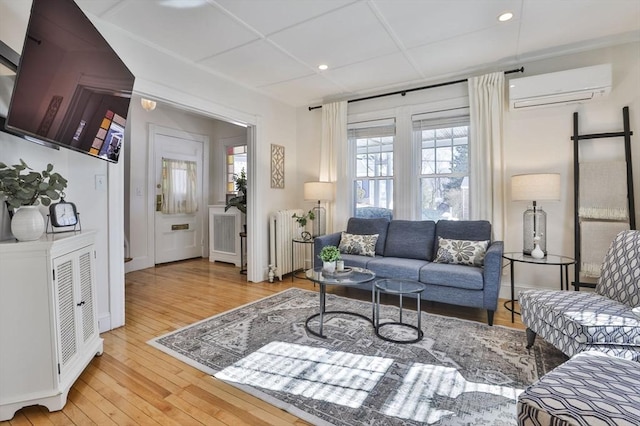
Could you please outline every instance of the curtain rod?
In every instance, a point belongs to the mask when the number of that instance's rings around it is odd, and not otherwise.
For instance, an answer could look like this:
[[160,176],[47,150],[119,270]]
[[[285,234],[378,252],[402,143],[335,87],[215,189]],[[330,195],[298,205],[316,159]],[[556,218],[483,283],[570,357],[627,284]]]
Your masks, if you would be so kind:
[[[349,103],[356,102],[390,96],[399,94],[403,96],[410,92],[428,89],[441,87],[456,84],[467,82],[468,78],[452,81],[434,84],[425,86],[402,90],[374,95],[371,96],[353,99],[346,101]],[[520,72],[524,72],[524,67],[520,68],[506,71],[504,71],[504,74],[508,74]],[[309,111],[322,108],[322,104],[318,106],[308,107]]]

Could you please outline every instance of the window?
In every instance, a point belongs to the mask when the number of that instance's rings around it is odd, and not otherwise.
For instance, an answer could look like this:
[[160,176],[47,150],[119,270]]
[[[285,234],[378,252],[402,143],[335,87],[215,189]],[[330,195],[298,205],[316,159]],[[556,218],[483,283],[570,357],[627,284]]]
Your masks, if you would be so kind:
[[348,139],[354,153],[355,171],[354,184],[354,210],[355,216],[362,216],[361,212],[373,207],[393,210],[393,154],[395,135],[395,119],[383,120],[350,124],[348,130]]
[[445,119],[413,119],[413,139],[418,151],[419,171],[419,197],[418,216],[425,220],[438,220],[442,219],[459,220],[469,220],[469,143],[468,139],[469,125],[469,118],[465,116]]
[[162,160],[162,202],[161,211],[165,214],[191,214],[198,211],[196,181],[197,183],[197,166],[196,162],[164,158]]
[[227,170],[226,189],[226,194],[236,194],[235,180],[234,178],[239,175],[242,170],[247,171],[247,145],[241,145],[239,146],[228,146],[226,150],[226,166]]

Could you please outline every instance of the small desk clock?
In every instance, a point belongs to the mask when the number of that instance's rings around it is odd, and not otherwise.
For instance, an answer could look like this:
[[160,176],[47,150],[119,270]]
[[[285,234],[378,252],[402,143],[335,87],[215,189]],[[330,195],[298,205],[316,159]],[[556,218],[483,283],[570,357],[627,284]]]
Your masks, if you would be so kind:
[[59,203],[51,204],[49,207],[49,212],[52,226],[59,227],[74,226],[78,224],[78,214],[74,203],[65,201],[62,197]]

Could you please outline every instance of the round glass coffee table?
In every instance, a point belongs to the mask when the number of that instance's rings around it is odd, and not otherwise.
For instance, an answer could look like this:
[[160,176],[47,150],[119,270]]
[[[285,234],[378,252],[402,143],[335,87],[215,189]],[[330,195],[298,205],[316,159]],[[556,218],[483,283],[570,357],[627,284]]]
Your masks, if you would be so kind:
[[[358,313],[345,311],[326,311],[326,285],[351,286],[355,286],[369,282],[375,279],[375,273],[366,269],[353,267],[343,272],[337,272],[333,274],[328,274],[322,271],[322,267],[315,267],[317,268],[307,270],[305,274],[306,278],[318,284],[320,288],[320,308],[319,313],[310,316],[305,323],[305,327],[308,332],[318,337],[327,338],[323,333],[324,314],[343,314],[356,316],[365,319],[373,325],[373,319],[374,312],[372,308],[372,319]],[[319,317],[319,327],[318,331],[312,330],[309,326],[309,322],[318,317]],[[373,297],[374,293],[372,290],[372,306],[376,305]]]
[[[376,335],[380,338],[387,341],[395,343],[415,343],[419,341],[423,338],[423,332],[421,329],[421,299],[420,294],[426,289],[425,285],[417,281],[402,279],[381,279],[376,282],[374,286],[374,296],[375,300],[374,307],[374,315],[375,321],[374,326]],[[399,321],[395,322],[386,322],[380,325],[380,316],[379,312],[380,304],[380,293],[394,294],[399,296]],[[417,326],[403,322],[403,295],[415,294],[417,302]],[[416,331],[416,338],[402,340],[384,336],[380,332],[381,327],[393,325],[410,328]]]

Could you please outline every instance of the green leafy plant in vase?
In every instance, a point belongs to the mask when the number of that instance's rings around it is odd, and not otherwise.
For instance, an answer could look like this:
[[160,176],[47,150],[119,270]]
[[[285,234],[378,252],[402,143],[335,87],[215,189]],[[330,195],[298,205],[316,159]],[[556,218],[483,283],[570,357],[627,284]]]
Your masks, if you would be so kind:
[[[242,213],[246,216],[247,210],[247,179],[244,167],[242,168],[239,174],[234,176],[235,187],[236,191],[236,195],[232,197],[227,200],[225,208],[225,212],[234,207],[238,209]],[[244,225],[244,230],[246,233],[246,222]],[[243,221],[245,220],[243,217]]]
[[299,225],[299,226],[303,228],[306,227],[307,223],[310,219],[312,222],[315,218],[315,215],[312,210],[309,210],[308,212],[301,215],[297,215],[295,212],[292,216],[296,221]]
[[10,211],[13,211],[11,226],[12,233],[19,241],[29,241],[39,239],[45,229],[44,219],[37,207],[40,203],[45,206],[49,206],[53,200],[58,200],[64,196],[63,190],[67,187],[67,180],[57,173],[53,172],[53,165],[49,163],[44,171],[38,172],[30,168],[21,158],[19,164],[9,166],[4,163],[0,162],[0,195],[4,196],[5,202]]
[[243,167],[238,175],[234,175],[234,179],[236,191],[236,195],[227,200],[225,211],[228,211],[230,208],[235,207],[240,211],[245,214],[247,213],[247,182],[246,173]]
[[314,211],[310,210],[306,213],[301,214],[303,215],[297,215],[295,212],[292,216],[298,224],[300,228],[301,235],[300,235],[303,240],[307,241],[313,239],[310,233],[304,230],[309,220],[314,221],[315,217]]
[[335,246],[329,245],[322,248],[318,256],[323,262],[323,271],[331,273],[334,273],[336,268],[336,262],[341,259],[341,255],[339,249]]

